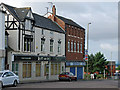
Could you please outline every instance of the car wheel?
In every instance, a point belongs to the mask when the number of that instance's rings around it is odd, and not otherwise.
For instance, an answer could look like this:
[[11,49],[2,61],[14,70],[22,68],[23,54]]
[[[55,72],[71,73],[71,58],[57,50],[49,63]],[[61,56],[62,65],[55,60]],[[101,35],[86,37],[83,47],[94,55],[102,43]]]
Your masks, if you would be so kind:
[[13,84],[13,86],[15,86],[16,88],[17,84],[17,81],[15,80]]
[[77,81],[77,78],[74,80]]
[[3,83],[1,81],[0,86],[0,90],[2,90],[3,86]]
[[72,80],[70,77],[69,79],[70,83]]

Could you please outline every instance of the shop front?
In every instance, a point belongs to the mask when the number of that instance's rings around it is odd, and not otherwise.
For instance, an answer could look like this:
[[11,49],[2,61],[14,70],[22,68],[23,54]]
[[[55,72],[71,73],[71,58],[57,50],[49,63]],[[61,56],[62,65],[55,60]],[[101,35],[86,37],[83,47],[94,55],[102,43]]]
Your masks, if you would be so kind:
[[66,62],[66,72],[72,72],[76,77],[77,75],[77,79],[84,79],[84,70],[85,62]]
[[51,80],[56,80],[58,79],[58,75],[63,72],[65,71],[65,59],[64,57],[60,57],[46,56],[30,55],[22,55],[14,54],[14,60],[12,62],[12,71],[16,73],[19,77],[21,82],[28,81],[28,82],[32,81],[36,81]]

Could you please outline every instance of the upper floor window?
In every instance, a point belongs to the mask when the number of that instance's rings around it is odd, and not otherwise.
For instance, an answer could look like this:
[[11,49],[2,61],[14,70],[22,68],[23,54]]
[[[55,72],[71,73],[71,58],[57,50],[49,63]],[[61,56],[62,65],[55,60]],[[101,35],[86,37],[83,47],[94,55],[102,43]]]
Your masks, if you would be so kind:
[[53,46],[54,40],[51,39],[50,42],[50,52],[53,52]]
[[42,38],[41,41],[41,52],[44,52],[45,50],[45,39]]
[[71,52],[73,52],[73,41],[71,41]]
[[58,52],[60,55],[61,51],[61,41],[59,39],[58,44]]
[[32,40],[28,38],[25,38],[24,41],[24,51],[29,51],[30,53],[31,49],[31,44]]
[[81,47],[80,51],[82,54],[82,44],[81,42],[80,47]]
[[70,41],[68,41],[68,53],[70,50]]
[[76,52],[76,42],[74,42],[74,52]]
[[77,44],[77,51],[79,54],[79,41]]

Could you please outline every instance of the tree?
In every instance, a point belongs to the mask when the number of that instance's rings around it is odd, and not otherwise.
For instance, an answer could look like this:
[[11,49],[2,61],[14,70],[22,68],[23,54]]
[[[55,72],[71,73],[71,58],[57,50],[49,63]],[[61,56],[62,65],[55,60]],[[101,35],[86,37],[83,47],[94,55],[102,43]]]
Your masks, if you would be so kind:
[[[94,56],[93,54],[89,55],[88,56],[88,69],[89,67],[88,71],[89,69],[88,73],[89,72],[93,73],[97,71],[98,72],[99,72],[103,73],[105,69],[105,65],[109,64],[108,63],[107,59],[105,59],[104,55],[100,52],[96,53]],[[86,72],[87,70],[86,71],[87,67],[87,63],[85,67],[86,68],[85,70]]]
[[116,69],[116,70],[120,70],[120,64]]

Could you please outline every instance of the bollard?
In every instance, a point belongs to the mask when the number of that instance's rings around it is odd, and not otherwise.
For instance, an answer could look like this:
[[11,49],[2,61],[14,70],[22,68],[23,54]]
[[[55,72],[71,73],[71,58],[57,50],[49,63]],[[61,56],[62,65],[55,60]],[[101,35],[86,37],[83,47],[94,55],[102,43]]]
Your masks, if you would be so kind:
[[2,84],[0,80],[0,90],[2,90]]

